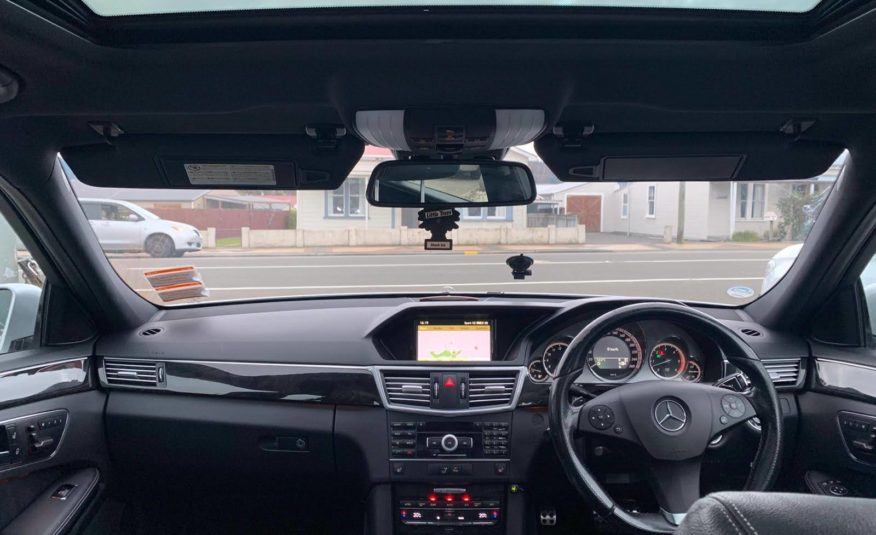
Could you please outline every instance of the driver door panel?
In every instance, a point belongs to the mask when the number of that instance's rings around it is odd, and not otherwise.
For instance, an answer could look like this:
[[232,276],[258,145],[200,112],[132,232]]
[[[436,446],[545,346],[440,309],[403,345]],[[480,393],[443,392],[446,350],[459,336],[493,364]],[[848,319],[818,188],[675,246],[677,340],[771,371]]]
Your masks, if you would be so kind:
[[868,348],[845,348],[815,343],[813,347],[814,356],[811,373],[810,390],[798,397],[801,419],[797,465],[799,472],[820,471],[845,484],[853,496],[876,497],[876,367]]
[[[78,346],[32,351],[20,358],[13,354],[4,356],[8,360],[0,360],[0,486],[0,534],[11,535],[22,533],[66,533],[91,505],[96,502],[102,475],[109,472],[104,440],[103,417],[106,395],[94,388],[91,365],[91,343]],[[21,361],[30,363],[22,368]]]

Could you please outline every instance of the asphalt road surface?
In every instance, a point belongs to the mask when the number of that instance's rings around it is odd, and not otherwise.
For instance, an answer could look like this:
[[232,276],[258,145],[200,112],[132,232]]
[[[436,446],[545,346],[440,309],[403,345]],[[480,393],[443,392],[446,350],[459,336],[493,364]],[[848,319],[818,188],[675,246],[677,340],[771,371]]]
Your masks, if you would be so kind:
[[[766,264],[775,250],[709,250],[701,251],[665,250],[641,252],[542,252],[530,254],[536,262],[532,269],[533,275],[525,280],[513,280],[505,261],[509,253],[466,254],[462,251],[448,252],[352,255],[206,256],[196,255],[170,259],[155,259],[140,255],[115,255],[110,259],[125,281],[148,298],[156,299],[143,275],[145,270],[192,264],[199,269],[210,294],[207,300],[219,300],[316,294],[440,292],[450,288],[458,292],[503,292],[601,295],[648,296],[734,304],[741,304],[758,296]],[[733,287],[751,288],[753,295],[747,298],[730,296],[727,290]]]

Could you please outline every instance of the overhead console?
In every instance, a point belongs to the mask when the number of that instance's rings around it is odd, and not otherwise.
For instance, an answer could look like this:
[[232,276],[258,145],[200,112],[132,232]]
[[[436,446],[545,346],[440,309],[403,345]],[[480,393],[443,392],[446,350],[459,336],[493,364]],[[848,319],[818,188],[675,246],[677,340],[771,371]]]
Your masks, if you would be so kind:
[[355,126],[360,136],[370,144],[418,156],[436,156],[450,154],[471,154],[498,151],[530,142],[545,129],[545,112],[540,109],[503,109],[475,108],[471,109],[420,109],[398,110],[373,110],[357,111],[355,118]]

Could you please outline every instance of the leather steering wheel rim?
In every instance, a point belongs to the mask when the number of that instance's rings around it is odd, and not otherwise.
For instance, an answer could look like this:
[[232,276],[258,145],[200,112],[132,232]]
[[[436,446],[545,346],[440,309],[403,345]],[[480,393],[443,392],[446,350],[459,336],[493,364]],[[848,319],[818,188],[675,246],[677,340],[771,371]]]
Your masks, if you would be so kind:
[[[579,431],[579,419],[583,410],[575,410],[570,401],[569,390],[586,365],[587,350],[605,333],[632,322],[648,320],[671,321],[699,331],[716,342],[729,362],[745,373],[751,381],[752,389],[748,401],[760,419],[762,428],[760,442],[745,488],[752,491],[765,491],[771,487],[777,476],[783,441],[783,432],[781,411],[774,385],[757,355],[736,333],[707,314],[683,305],[661,302],[644,302],[621,307],[605,313],[588,324],[570,343],[560,363],[550,391],[549,407],[550,435],[565,472],[578,492],[592,505],[597,513],[605,517],[614,517],[635,529],[659,533],[672,533],[676,526],[660,515],[648,514],[632,514],[619,507],[575,452],[574,440]],[[658,381],[667,385],[683,383],[667,381]],[[622,383],[616,389],[628,386]]]

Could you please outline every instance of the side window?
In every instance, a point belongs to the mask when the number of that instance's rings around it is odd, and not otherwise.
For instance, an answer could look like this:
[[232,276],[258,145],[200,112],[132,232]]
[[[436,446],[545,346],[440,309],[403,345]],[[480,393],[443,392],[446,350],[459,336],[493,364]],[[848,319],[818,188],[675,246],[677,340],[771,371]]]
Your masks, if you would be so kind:
[[5,218],[0,215],[0,354],[26,349],[35,346],[34,336],[44,277],[38,265],[21,242],[18,236]]
[[112,220],[116,221],[133,222],[139,221],[142,218],[130,209],[124,206],[120,205],[110,205],[115,209],[111,212]]
[[100,214],[100,220],[107,221],[113,221],[117,219],[116,213],[117,211],[117,206],[112,204],[102,203],[100,207],[101,216]]
[[101,209],[99,204],[89,202],[85,202],[80,204],[88,220],[93,221],[101,219]]
[[867,308],[869,318],[871,333],[876,334],[876,255],[869,262],[860,276],[860,280]]

